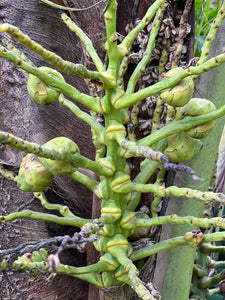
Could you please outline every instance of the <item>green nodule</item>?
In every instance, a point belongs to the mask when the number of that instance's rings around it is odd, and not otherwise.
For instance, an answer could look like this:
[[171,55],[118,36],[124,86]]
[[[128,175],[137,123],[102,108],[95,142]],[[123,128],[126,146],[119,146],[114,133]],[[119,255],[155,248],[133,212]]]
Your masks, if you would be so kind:
[[178,134],[172,135],[166,138],[168,144],[165,150],[164,149],[164,154],[168,157],[171,162],[181,162],[189,160],[193,158],[198,154],[201,149],[203,145],[200,141],[195,139],[191,137],[185,132],[179,132]]
[[[37,77],[31,74],[30,73],[27,85],[27,89],[30,97],[33,101],[41,105],[48,105],[52,104],[57,101],[61,93],[59,92],[55,89],[49,87]],[[52,76],[62,80],[63,81],[65,81],[63,77],[60,73],[53,69],[46,67],[40,67],[39,69],[44,72],[50,76]]]
[[[63,161],[57,161],[40,157],[39,159],[45,168],[49,170],[49,172],[55,176],[66,176],[70,175],[76,171],[76,167],[75,167],[70,163],[66,161],[62,160]],[[45,145],[44,143],[43,148],[56,150],[73,154],[78,152],[79,153],[80,152],[78,147],[76,143],[69,139],[65,137],[58,137],[48,141]]]
[[[187,77],[183,79],[182,79],[178,84],[171,89],[160,94],[160,98],[166,103],[172,106],[177,107],[181,107],[185,105],[190,100],[193,93],[194,85],[193,81],[191,77]],[[171,70],[165,74],[165,78],[171,78],[182,70],[182,68],[176,68]]]
[[19,173],[17,179],[17,184],[20,189],[25,191],[32,192],[39,192],[45,190],[53,180],[54,176],[49,170],[42,165],[38,158],[38,157],[33,154],[29,154],[24,157],[20,166]]
[[[200,98],[192,98],[186,105],[178,109],[176,115],[176,120],[180,120],[186,116],[198,116],[202,115],[207,114],[216,110],[216,108],[214,104],[209,100]],[[211,132],[215,125],[216,120],[214,120],[202,124],[185,131],[187,132],[186,133],[191,136],[191,137],[200,139],[204,138]]]

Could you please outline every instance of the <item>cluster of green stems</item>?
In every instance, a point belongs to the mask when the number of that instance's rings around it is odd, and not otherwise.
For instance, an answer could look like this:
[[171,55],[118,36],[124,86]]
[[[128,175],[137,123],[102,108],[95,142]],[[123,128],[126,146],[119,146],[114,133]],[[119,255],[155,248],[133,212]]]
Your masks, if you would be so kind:
[[[194,227],[208,228],[213,227],[225,228],[225,220],[219,217],[210,219],[187,216],[181,217],[174,215],[157,217],[156,211],[152,210],[152,218],[139,218],[135,211],[140,201],[141,193],[152,193],[158,198],[172,196],[190,198],[200,201],[216,201],[225,204],[225,195],[211,192],[202,192],[188,188],[179,188],[175,186],[166,187],[162,184],[147,184],[148,180],[158,167],[165,168],[165,138],[169,136],[219,118],[225,115],[225,105],[212,112],[204,115],[192,117],[188,116],[180,120],[174,120],[168,125],[137,141],[130,141],[127,132],[126,126],[129,116],[129,108],[147,97],[169,90],[186,77],[191,76],[195,78],[200,74],[217,67],[225,61],[225,53],[207,60],[209,49],[217,31],[225,15],[223,5],[203,48],[201,57],[197,66],[183,69],[176,75],[170,78],[165,78],[153,85],[135,92],[136,84],[147,64],[155,45],[155,40],[163,17],[165,0],[158,0],[154,2],[138,25],[119,44],[116,29],[116,12],[117,4],[116,0],[111,0],[104,15],[106,28],[106,41],[105,46],[108,56],[108,63],[107,68],[102,62],[88,37],[64,12],[60,16],[66,24],[81,40],[96,67],[96,71],[90,71],[85,66],[66,61],[33,41],[17,28],[9,24],[0,25],[0,32],[6,32],[28,48],[35,52],[59,71],[73,75],[77,74],[84,78],[93,79],[103,86],[104,92],[104,97],[95,97],[84,94],[60,79],[47,74],[33,65],[14,49],[0,44],[0,56],[10,61],[18,67],[37,77],[48,86],[60,92],[59,103],[70,110],[80,119],[90,126],[93,136],[93,142],[97,149],[96,161],[87,158],[77,152],[73,154],[65,151],[48,148],[29,142],[5,132],[0,132],[0,143],[9,145],[14,148],[45,158],[59,161],[63,160],[69,162],[79,170],[69,175],[74,179],[85,185],[102,200],[100,221],[104,222],[104,227],[98,231],[98,239],[94,244],[97,250],[105,253],[96,264],[78,268],[61,264],[51,271],[47,260],[36,262],[23,260],[19,258],[12,262],[8,262],[4,256],[0,262],[0,270],[14,269],[21,270],[30,270],[35,267],[40,270],[66,274],[85,280],[100,287],[109,287],[125,283],[130,285],[142,299],[155,299],[138,276],[139,272],[134,262],[165,250],[181,246],[188,246],[195,247],[201,242],[207,243],[224,240],[225,236],[224,232],[218,232],[204,235],[201,239],[193,233],[187,236],[182,236],[170,239],[135,250],[129,240],[134,230],[141,227],[150,227],[169,223],[176,224],[188,224]],[[61,217],[55,215],[27,210],[11,213],[6,216],[0,216],[0,222],[8,222],[19,218],[23,218],[47,221],[81,228],[94,220],[77,217],[65,206],[57,204],[51,204],[47,201],[44,192],[35,192],[34,195],[46,209],[59,211]],[[154,17],[154,19],[146,51],[134,71],[128,82],[127,89],[123,87],[124,61],[137,35]],[[129,157],[141,157],[145,158],[142,169],[132,181],[127,161]],[[69,100],[64,96],[70,97],[95,112],[104,115],[105,127],[97,122],[93,116],[83,111],[73,102]],[[17,175],[1,166],[0,171],[1,175],[16,182]],[[80,173],[79,168],[89,169],[99,176],[99,181],[94,180],[86,175]],[[193,170],[182,168],[195,179],[199,179]],[[173,168],[173,163],[168,166]]]

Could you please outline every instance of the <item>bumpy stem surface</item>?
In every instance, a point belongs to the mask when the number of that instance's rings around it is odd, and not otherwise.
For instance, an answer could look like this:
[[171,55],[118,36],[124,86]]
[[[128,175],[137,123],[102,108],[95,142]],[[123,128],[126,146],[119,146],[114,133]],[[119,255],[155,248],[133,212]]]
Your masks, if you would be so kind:
[[207,192],[203,192],[196,190],[195,190],[188,188],[180,188],[175,186],[171,186],[167,188],[163,186],[152,184],[143,184],[127,183],[127,184],[123,186],[119,192],[123,193],[131,191],[135,191],[145,193],[153,192],[159,196],[164,197],[168,197],[172,195],[178,197],[192,198],[198,201],[217,201],[223,204],[225,204],[225,195],[221,193]]
[[161,93],[163,91],[170,89],[176,85],[184,78],[189,76],[198,75],[202,73],[210,71],[210,70],[219,66],[223,63],[225,62],[225,54],[222,54],[210,59],[206,62],[202,64],[199,66],[194,67],[190,67],[184,70],[181,70],[178,74],[171,78],[164,78],[162,81],[150,86],[143,89],[130,95],[126,95],[114,101],[113,104],[117,109],[124,108],[128,107],[150,96]]
[[93,221],[90,219],[86,219],[74,216],[72,217],[60,217],[50,214],[38,212],[36,212],[29,210],[24,210],[24,211],[12,213],[6,216],[0,216],[0,223],[8,222],[12,221],[16,219],[23,218],[27,219],[40,220],[48,222],[53,222],[61,225],[65,225],[81,227],[87,223],[89,223]]
[[145,53],[144,52],[143,57],[133,72],[132,75],[129,80],[126,92],[127,95],[133,93],[137,82],[145,68],[151,57],[153,49],[155,48],[155,40],[158,34],[158,33],[163,16],[164,10],[160,8],[157,12],[153,23],[150,35]]
[[12,51],[10,51],[0,45],[0,56],[11,62],[16,66],[39,78],[39,79],[45,83],[49,86],[61,92],[75,100],[85,105],[89,108],[97,112],[102,113],[102,109],[99,103],[99,98],[95,98],[79,92],[77,89],[61,80],[56,78],[49,75],[37,68],[17,57],[19,56]]
[[14,148],[30,153],[36,154],[38,156],[48,158],[54,160],[64,160],[69,162],[76,167],[81,167],[85,169],[89,169],[99,175],[111,175],[111,170],[108,170],[96,162],[89,159],[83,156],[78,153],[72,154],[66,151],[56,150],[49,148],[43,148],[38,144],[34,143],[30,143],[22,139],[1,131],[0,134],[0,142],[3,144],[7,144]]

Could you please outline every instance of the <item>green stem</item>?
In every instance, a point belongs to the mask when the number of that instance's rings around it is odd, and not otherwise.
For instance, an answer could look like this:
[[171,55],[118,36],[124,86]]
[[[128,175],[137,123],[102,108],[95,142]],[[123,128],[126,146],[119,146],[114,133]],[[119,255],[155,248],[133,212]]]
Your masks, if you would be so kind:
[[[159,162],[151,161],[149,161],[148,164],[145,169],[140,172],[134,180],[135,180],[136,178],[137,182],[142,181],[141,174],[143,175],[143,181],[145,181],[146,182],[156,170],[159,165]],[[141,192],[133,192],[131,196],[131,200],[129,202],[127,206],[127,209],[130,211],[135,211],[140,201],[141,197]]]
[[65,94],[75,100],[83,104],[92,110],[93,110],[99,113],[102,113],[102,109],[100,104],[99,103],[100,99],[89,96],[79,92],[77,89],[61,80],[57,78],[47,74],[39,69],[26,62],[19,58],[17,54],[16,54],[12,51],[8,51],[7,49],[0,45],[0,56],[11,62],[16,66],[39,78],[42,81],[49,86]]
[[127,251],[122,247],[124,246],[116,246],[115,249],[111,248],[107,250],[115,257],[128,273],[128,278],[131,282],[132,287],[141,298],[141,299],[145,300],[152,299],[150,300],[155,300],[155,298],[151,296],[150,292],[149,291],[144,285],[144,284],[138,277],[139,272],[138,271],[136,267],[133,263],[132,260],[127,257]]
[[209,257],[210,260],[208,266],[210,269],[218,268],[222,268],[220,267],[224,268],[225,266],[225,261],[215,261],[213,260]]
[[171,223],[172,224],[188,224],[195,227],[200,227],[209,228],[213,226],[215,227],[219,227],[225,229],[225,221],[223,218],[217,217],[208,219],[206,218],[201,218],[190,216],[180,217],[174,214],[174,215],[165,216],[148,219],[136,218],[130,222],[127,223],[122,226],[125,229],[133,229],[141,227],[149,227]]
[[72,111],[77,117],[85,122],[90,125],[91,128],[100,136],[103,131],[104,131],[104,127],[91,116],[83,111],[76,105],[72,102],[64,97],[62,93],[59,98],[59,100],[60,104],[66,107]]
[[119,46],[119,48],[124,49],[122,50],[126,53],[133,43],[139,32],[146,26],[147,26],[150,21],[154,16],[157,11],[166,1],[164,0],[158,0],[154,2],[147,11],[145,15],[140,22],[134,29],[130,31]]
[[117,192],[122,193],[124,193],[136,191],[138,192],[147,193],[152,192],[162,197],[168,197],[172,196],[190,198],[200,201],[206,202],[207,201],[216,201],[222,203],[224,206],[225,202],[225,195],[221,193],[207,192],[203,192],[189,188],[180,188],[175,186],[171,186],[167,188],[164,187],[159,185],[151,184],[143,184],[127,183],[126,185],[122,186],[120,191]]
[[[75,276],[73,275],[92,273],[98,273],[106,271],[108,271],[108,268],[106,264],[100,261],[94,264],[82,267],[76,268],[77,267],[68,266],[70,275]],[[65,273],[66,268],[68,270],[65,265],[62,264],[61,263],[57,269],[57,273],[67,274],[69,273]]]
[[[140,172],[135,178],[133,182],[136,183],[141,183],[143,184],[147,182],[154,172],[159,165],[159,162],[149,161],[147,158],[143,163],[143,167],[142,167]],[[167,145],[166,140],[164,139],[160,141],[159,142],[156,147],[156,152],[163,152]]]
[[0,165],[0,174],[9,180],[11,180],[15,182],[17,182],[17,174],[12,171],[5,169],[1,163]]
[[120,65],[120,67],[118,73],[117,86],[122,89],[124,90],[124,75],[126,74],[130,60],[128,53],[130,52],[128,52],[123,59]]
[[36,154],[37,156],[42,157],[48,158],[54,160],[64,160],[70,162],[73,166],[88,169],[99,175],[108,176],[112,175],[110,170],[107,169],[98,163],[87,158],[78,153],[72,154],[65,151],[65,152],[48,148],[42,148],[39,144],[33,143],[29,143],[29,142],[5,132],[0,131],[0,143],[7,144],[16,149],[30,153]]
[[84,32],[70,19],[66,13],[62,13],[61,16],[62,19],[71,31],[73,31],[80,39],[83,42],[86,49],[88,53],[92,59],[96,67],[99,72],[104,72],[106,71],[104,66],[94,47],[93,46],[92,42]]
[[122,56],[119,52],[118,46],[117,43],[118,37],[116,29],[116,17],[117,1],[115,0],[111,0],[107,9],[104,15],[106,28],[107,40],[105,44],[105,48],[108,54],[108,58],[109,62],[108,63],[108,67],[107,71],[112,74],[116,79],[118,75],[118,73],[120,60]]
[[161,81],[151,86],[150,86],[131,94],[132,95],[126,95],[120,98],[116,99],[113,103],[114,107],[118,109],[125,108],[130,106],[150,96],[161,93],[163,91],[170,89],[179,83],[184,78],[189,76],[198,75],[202,73],[210,71],[210,70],[219,66],[223,63],[225,62],[225,54],[222,54],[217,56],[210,59],[204,63],[199,66],[191,67],[188,68],[184,70],[180,70],[179,74],[176,75],[171,78],[165,78]]
[[195,117],[188,116],[184,118],[181,120],[175,120],[169,124],[150,135],[144,138],[140,139],[137,143],[137,145],[146,146],[150,146],[156,143],[166,137],[189,129],[197,126],[201,124],[205,123],[209,121],[215,120],[225,115],[225,105],[213,112],[206,114],[198,116],[193,116]]
[[145,283],[140,280],[138,276],[138,271],[134,264],[133,266],[132,264],[128,273],[128,277],[132,284],[132,287],[136,292],[139,297],[144,300],[155,300],[159,299],[151,295],[150,291],[145,287]]
[[225,253],[225,247],[223,246],[218,246],[210,244],[204,243],[201,246],[201,252],[206,253]]
[[203,289],[210,288],[217,284],[222,280],[224,279],[225,274],[225,270],[223,270],[223,271],[216,275],[212,277],[206,276],[205,276],[198,281],[198,284],[199,288]]
[[94,4],[84,8],[72,8],[67,6],[63,6],[56,4],[51,1],[45,0],[40,0],[43,2],[53,7],[60,9],[71,11],[82,11],[87,10],[94,7],[104,1],[106,0],[101,0]]
[[80,274],[76,272],[78,268],[76,268],[71,266],[60,264],[54,271],[55,273],[60,274],[64,274],[72,276],[86,281],[99,287],[103,287],[102,279],[100,274],[96,272],[92,272],[84,273]]
[[216,294],[222,293],[221,292],[221,291],[220,287],[215,287],[217,288],[209,289],[207,291],[206,297],[208,298]]
[[38,212],[36,212],[29,210],[23,210],[25,211],[15,212],[10,214],[6,216],[0,216],[0,223],[8,222],[21,218],[37,220],[40,220],[48,222],[53,222],[62,225],[66,225],[75,227],[80,227],[80,228],[87,223],[89,223],[93,221],[90,219],[86,219],[74,216],[75,217],[60,217],[50,214]]
[[[152,217],[156,217],[158,215],[157,210],[157,208],[162,199],[162,197],[157,195],[154,195],[153,201],[151,203],[151,213]],[[155,183],[156,185],[160,185],[163,186],[163,182],[165,181],[165,169],[163,168],[161,168],[158,173],[157,175],[157,179]]]
[[131,111],[130,112],[130,117],[131,127],[130,129],[128,125],[128,137],[129,141],[136,141],[136,137],[135,130],[138,126],[138,122],[139,118],[138,118],[141,102],[137,102],[139,103],[134,104]]
[[[101,275],[96,272],[91,272],[92,266],[88,266],[85,268],[86,273],[80,273],[80,268],[78,268],[71,266],[67,265],[59,264],[59,266],[51,272],[58,274],[63,274],[73,276],[77,278],[85,280],[97,286],[102,287],[103,287],[101,276]],[[33,268],[37,268],[43,271],[48,272],[49,270],[49,266],[47,262],[28,262],[22,261],[20,259],[16,260],[11,264],[5,261],[4,259],[0,264],[0,270],[14,269],[19,270],[25,270],[29,271]],[[84,271],[83,267],[81,267],[81,271]],[[87,271],[90,270],[90,272]]]
[[[159,162],[151,161],[150,161],[147,159],[143,162],[144,166],[139,173],[132,182],[137,183],[145,184],[156,170],[158,167],[160,163]],[[139,203],[141,197],[141,193],[139,192],[133,192],[131,198],[131,199],[128,204],[127,209],[134,212]],[[157,145],[156,150],[157,151],[163,152],[166,146],[165,140],[161,140]]]
[[16,39],[18,41],[29,49],[38,54],[39,56],[52,65],[57,69],[62,72],[74,75],[77,74],[84,78],[87,78],[97,80],[101,80],[104,84],[105,87],[111,88],[115,86],[115,83],[110,80],[99,72],[91,71],[85,68],[85,66],[81,64],[75,64],[69,61],[64,60],[59,56],[52,52],[44,48],[39,44],[30,39],[27,35],[23,34],[18,28],[8,23],[3,23],[5,24],[0,25],[0,32],[6,32]]
[[[160,120],[164,105],[164,103],[160,96],[157,97],[156,107],[153,114],[152,124],[151,133],[152,134],[157,131],[157,128],[160,123]],[[169,107],[168,108],[169,110]]]
[[[139,260],[143,258],[148,257],[157,253],[170,249],[177,247],[183,246],[187,246],[189,244],[188,243],[183,236],[179,236],[181,237],[177,237],[162,241],[156,244],[139,249],[133,252],[130,258],[134,261]],[[208,242],[219,241],[224,240],[225,236],[225,232],[218,232],[210,234],[205,234],[203,240],[203,242]]]
[[76,217],[70,210],[67,206],[58,204],[52,204],[48,202],[46,197],[44,193],[45,192],[37,192],[33,193],[35,197],[41,201],[41,205],[47,209],[51,210],[55,210],[59,211],[62,216],[67,217]]
[[129,80],[126,92],[127,96],[128,95],[134,92],[136,84],[141,75],[149,61],[151,57],[153,49],[155,48],[155,41],[156,37],[157,37],[161,22],[164,13],[164,9],[160,8],[157,11],[152,27],[150,35],[145,53],[144,52],[143,57],[136,67],[131,76]]
[[199,279],[200,278],[204,277],[206,273],[206,272],[203,266],[198,264],[199,265],[195,264],[193,266],[193,275]]
[[83,184],[87,187],[93,192],[95,188],[96,188],[99,183],[98,181],[94,180],[87,176],[83,174],[78,171],[75,172],[70,175],[70,177]]
[[187,246],[188,244],[184,237],[176,237],[163,241],[162,241],[156,244],[139,249],[133,252],[130,258],[133,260],[131,261],[136,261],[141,259],[158,253],[163,251],[177,247],[183,246]]
[[225,4],[224,2],[217,14],[215,19],[214,19],[213,23],[210,27],[208,34],[203,45],[201,49],[201,53],[200,58],[197,64],[198,65],[200,65],[206,61],[209,55],[210,49],[212,45],[212,44],[215,40],[217,31],[221,26],[223,22],[225,15]]

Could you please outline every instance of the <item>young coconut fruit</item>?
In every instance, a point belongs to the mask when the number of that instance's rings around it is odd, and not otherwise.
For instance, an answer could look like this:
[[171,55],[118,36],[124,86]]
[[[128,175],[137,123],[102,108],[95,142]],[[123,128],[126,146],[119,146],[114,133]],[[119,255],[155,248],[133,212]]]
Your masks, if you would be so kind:
[[[64,160],[53,160],[41,157],[39,157],[39,159],[45,168],[47,168],[54,176],[58,176],[60,177],[64,176],[68,176],[77,170],[78,169],[71,164],[71,163]],[[42,146],[44,148],[52,149],[57,150],[66,151],[72,154],[76,153],[77,152],[79,153],[80,151],[76,143],[69,139],[70,138],[62,137],[58,137],[49,141]]]
[[[57,91],[57,90],[47,86],[46,84],[37,77],[31,74],[30,74],[27,85],[27,89],[30,97],[33,101],[41,105],[48,105],[52,104],[57,101],[61,93]],[[65,82],[64,78],[63,77],[60,73],[53,69],[44,66],[39,68],[39,69],[47,74],[49,74],[53,77],[60,79]]]
[[178,132],[180,133],[176,134],[166,137],[168,145],[164,152],[164,154],[168,157],[171,162],[181,162],[189,160],[196,156],[202,147],[202,143],[198,140],[191,137],[184,132]]
[[[160,94],[160,98],[166,103],[172,106],[177,107],[181,107],[185,105],[191,98],[193,93],[194,85],[192,78],[190,76],[183,79],[175,86],[171,89]],[[179,67],[178,68],[172,69],[165,74],[165,78],[171,78],[176,75],[183,69]]]
[[[215,105],[209,100],[205,99],[197,98],[192,98],[186,105],[181,108],[177,109],[176,118],[178,121],[186,116],[197,116],[209,113],[215,111],[216,109]],[[192,137],[195,138],[201,139],[207,136],[215,126],[215,120],[213,120],[197,126],[186,131],[185,132]]]
[[20,166],[19,173],[17,177],[17,184],[20,189],[25,191],[32,192],[39,192],[45,190],[49,185],[50,184],[54,177],[50,172],[50,171],[43,166],[36,155],[32,154],[27,154],[23,159],[21,164]]

